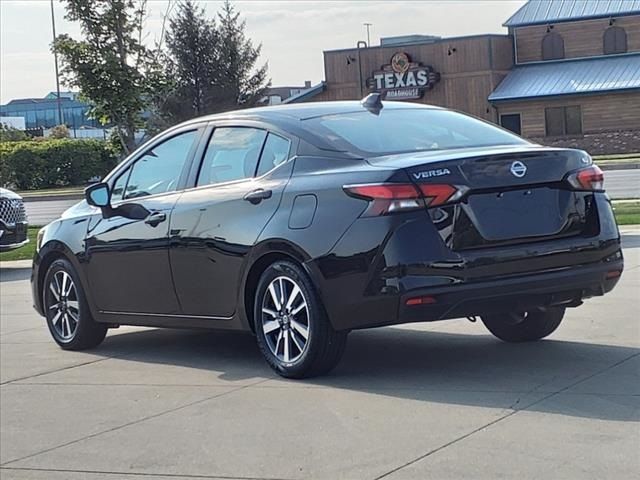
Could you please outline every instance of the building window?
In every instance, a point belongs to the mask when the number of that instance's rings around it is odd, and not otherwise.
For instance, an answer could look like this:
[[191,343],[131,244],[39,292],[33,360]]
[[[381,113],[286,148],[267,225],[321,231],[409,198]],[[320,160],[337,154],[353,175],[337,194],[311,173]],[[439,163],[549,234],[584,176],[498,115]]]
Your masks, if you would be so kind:
[[550,107],[545,109],[546,136],[556,136],[577,135],[582,134],[582,115],[580,106],[566,106],[564,107]]
[[521,114],[505,114],[500,116],[500,125],[504,128],[513,132],[521,136]]
[[627,53],[627,36],[624,28],[616,26],[611,26],[605,30],[603,38],[603,51],[605,55],[612,54]]
[[565,58],[564,43],[562,36],[559,33],[551,32],[546,34],[542,41],[542,60],[550,60],[561,59]]

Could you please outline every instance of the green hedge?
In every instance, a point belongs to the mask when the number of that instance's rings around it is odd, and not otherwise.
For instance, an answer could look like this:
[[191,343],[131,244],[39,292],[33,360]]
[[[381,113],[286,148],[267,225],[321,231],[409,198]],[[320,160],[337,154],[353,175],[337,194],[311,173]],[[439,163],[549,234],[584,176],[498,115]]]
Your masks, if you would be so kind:
[[107,173],[117,164],[118,156],[109,143],[104,141],[89,139],[85,140],[67,139],[47,139],[0,143],[0,185],[12,187],[22,190],[26,190],[67,186],[84,185],[93,177],[102,177]]

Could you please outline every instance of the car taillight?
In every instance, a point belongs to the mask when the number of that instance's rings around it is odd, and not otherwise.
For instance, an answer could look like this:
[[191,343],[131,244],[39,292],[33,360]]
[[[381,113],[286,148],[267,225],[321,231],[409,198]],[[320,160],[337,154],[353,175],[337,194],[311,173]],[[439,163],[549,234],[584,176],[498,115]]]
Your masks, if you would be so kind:
[[601,169],[597,165],[593,165],[574,172],[567,177],[569,184],[576,189],[581,190],[599,191],[604,190],[604,175]]
[[467,187],[450,185],[451,184],[421,184],[419,187],[423,196],[426,200],[427,206],[431,207],[438,206],[458,200],[465,194],[468,189]]
[[424,184],[416,186],[412,184],[387,183],[379,184],[347,185],[343,187],[348,195],[370,201],[370,205],[364,215],[369,216],[384,215],[397,212],[442,205],[449,202],[457,200],[465,194],[467,188],[446,184]]

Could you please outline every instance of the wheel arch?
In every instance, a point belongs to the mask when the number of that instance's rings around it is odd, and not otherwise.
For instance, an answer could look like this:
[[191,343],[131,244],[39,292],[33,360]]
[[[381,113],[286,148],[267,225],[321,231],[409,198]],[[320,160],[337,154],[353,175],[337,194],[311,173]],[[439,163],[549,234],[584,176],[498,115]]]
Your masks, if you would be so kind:
[[[37,298],[33,299],[41,308],[37,309],[42,313],[42,299],[44,284],[44,280],[50,267],[56,260],[63,259],[69,261],[74,268],[81,282],[81,286],[88,300],[91,298],[90,292],[87,285],[83,270],[78,259],[67,245],[58,240],[51,240],[41,247],[38,253],[37,268],[37,276],[33,279],[36,283]],[[88,305],[93,305],[90,300]]]
[[244,315],[252,332],[255,333],[254,315],[253,308],[254,294],[261,276],[268,266],[279,260],[286,260],[294,262],[302,267],[309,275],[313,284],[317,287],[317,283],[314,278],[314,276],[307,267],[306,263],[310,258],[306,252],[297,246],[286,241],[278,241],[271,240],[262,243],[254,248],[255,252],[253,256],[253,260],[248,268],[243,285],[240,303],[244,311]]

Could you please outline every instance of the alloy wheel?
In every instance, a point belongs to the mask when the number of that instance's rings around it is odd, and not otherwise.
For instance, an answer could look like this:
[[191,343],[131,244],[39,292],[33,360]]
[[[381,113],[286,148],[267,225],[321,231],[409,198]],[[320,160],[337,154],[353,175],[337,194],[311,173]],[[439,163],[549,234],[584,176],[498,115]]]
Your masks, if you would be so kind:
[[66,342],[73,338],[78,326],[79,318],[79,302],[77,290],[72,278],[65,270],[59,270],[53,275],[49,284],[48,299],[48,314],[51,319],[51,325],[60,339]]
[[262,326],[266,342],[272,354],[282,361],[287,362],[294,362],[300,358],[306,350],[309,341],[310,329],[310,319],[307,301],[301,288],[292,278],[281,276],[271,281],[263,296],[262,307]]

